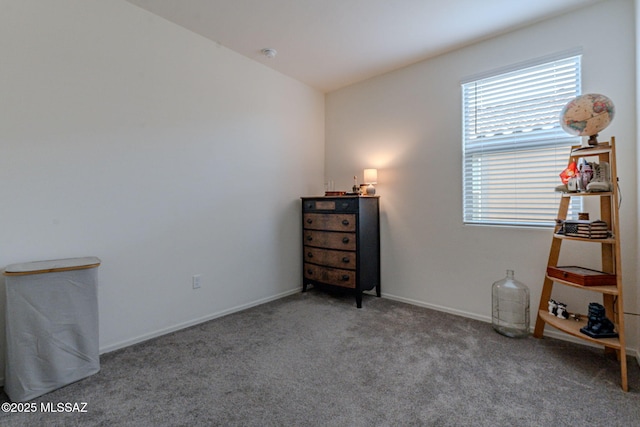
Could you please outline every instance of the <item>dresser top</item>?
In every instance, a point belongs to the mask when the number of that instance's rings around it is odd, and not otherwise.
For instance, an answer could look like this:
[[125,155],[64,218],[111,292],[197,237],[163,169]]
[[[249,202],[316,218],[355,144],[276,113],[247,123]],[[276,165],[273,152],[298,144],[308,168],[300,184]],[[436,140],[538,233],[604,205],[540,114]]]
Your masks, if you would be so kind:
[[372,196],[345,194],[347,195],[337,196],[339,195],[333,196],[305,196],[299,197],[302,199],[352,199],[356,198],[369,199],[378,198],[381,196],[377,195]]

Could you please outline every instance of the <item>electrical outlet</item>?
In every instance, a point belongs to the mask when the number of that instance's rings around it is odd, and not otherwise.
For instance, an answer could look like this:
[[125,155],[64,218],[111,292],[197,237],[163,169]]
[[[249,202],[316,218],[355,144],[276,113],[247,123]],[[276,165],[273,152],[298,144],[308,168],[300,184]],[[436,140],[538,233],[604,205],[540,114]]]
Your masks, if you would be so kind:
[[201,275],[193,275],[192,278],[192,288],[195,289],[199,289],[201,286]]

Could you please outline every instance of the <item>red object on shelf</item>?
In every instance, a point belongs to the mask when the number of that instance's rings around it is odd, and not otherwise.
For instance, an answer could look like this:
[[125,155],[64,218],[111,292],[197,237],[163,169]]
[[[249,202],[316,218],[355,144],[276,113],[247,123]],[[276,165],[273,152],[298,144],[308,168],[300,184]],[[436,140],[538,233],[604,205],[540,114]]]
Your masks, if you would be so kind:
[[561,179],[563,184],[567,184],[570,178],[577,176],[578,172],[578,169],[575,161],[573,161],[560,173],[560,177]]

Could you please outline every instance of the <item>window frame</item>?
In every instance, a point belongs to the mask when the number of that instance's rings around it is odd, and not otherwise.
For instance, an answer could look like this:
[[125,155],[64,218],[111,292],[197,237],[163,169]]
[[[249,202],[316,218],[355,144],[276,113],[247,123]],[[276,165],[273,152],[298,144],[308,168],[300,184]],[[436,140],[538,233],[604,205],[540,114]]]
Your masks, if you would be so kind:
[[[461,81],[462,117],[462,216],[464,225],[478,225],[528,227],[553,227],[560,195],[554,192],[552,183],[561,184],[558,175],[566,165],[569,154],[570,146],[580,144],[582,138],[569,136],[561,128],[559,118],[560,109],[569,101],[582,93],[582,49],[573,49],[552,55],[516,64],[466,78]],[[478,125],[481,115],[477,107],[470,114],[468,102],[478,94],[477,85],[500,81],[505,79],[519,81],[534,71],[557,67],[566,64],[575,69],[572,83],[574,92],[556,96],[561,101],[544,99],[548,110],[543,118],[535,117],[546,122],[537,122],[533,130],[528,132],[520,123],[511,121],[501,129],[505,132],[494,135],[484,127],[485,134],[475,133],[476,140],[470,141],[469,123],[474,122],[474,131],[489,123],[488,119]],[[533,195],[528,195],[526,190],[503,189],[499,191],[500,185],[508,182],[507,169],[516,167],[511,165],[499,165],[496,160],[501,156],[506,156],[506,162],[525,154],[547,151],[547,159],[554,158],[553,165],[547,165],[543,157],[538,164],[546,170],[537,175],[543,179],[543,186]],[[574,217],[582,207],[582,198],[572,198],[568,219]],[[537,218],[533,213],[529,218],[519,217],[523,209],[537,209],[538,202],[545,218]],[[491,174],[481,169],[492,170],[503,173],[491,184]],[[478,162],[489,163],[493,159],[497,166],[478,166]],[[509,200],[514,200],[513,206],[507,207],[504,214],[500,213],[501,208],[509,204]],[[563,80],[553,71],[553,84]],[[499,96],[507,99],[512,92],[508,91]],[[501,196],[501,191],[510,192],[511,196]],[[536,93],[540,91],[527,89],[525,93]],[[508,113],[519,110],[507,107]],[[524,201],[526,207],[517,208]],[[469,95],[469,90],[474,90],[473,95]],[[549,116],[557,109],[554,117]]]

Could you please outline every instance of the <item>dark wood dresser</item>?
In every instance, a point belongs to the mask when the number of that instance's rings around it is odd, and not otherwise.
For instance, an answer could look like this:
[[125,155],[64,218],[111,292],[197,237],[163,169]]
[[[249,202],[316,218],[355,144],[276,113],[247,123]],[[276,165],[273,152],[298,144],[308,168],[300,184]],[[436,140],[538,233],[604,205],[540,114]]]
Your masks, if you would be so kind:
[[381,297],[380,278],[380,242],[379,219],[379,196],[339,196],[337,197],[302,197],[303,241],[303,269],[302,280],[304,293],[309,284],[320,287],[327,286],[354,289],[357,307],[362,308],[362,291],[376,289],[376,296]]

